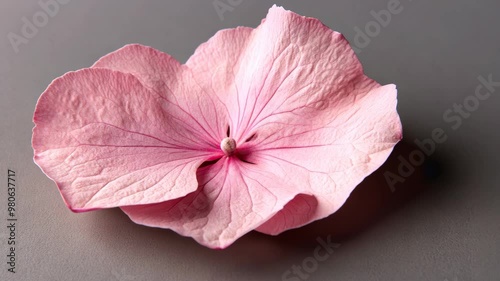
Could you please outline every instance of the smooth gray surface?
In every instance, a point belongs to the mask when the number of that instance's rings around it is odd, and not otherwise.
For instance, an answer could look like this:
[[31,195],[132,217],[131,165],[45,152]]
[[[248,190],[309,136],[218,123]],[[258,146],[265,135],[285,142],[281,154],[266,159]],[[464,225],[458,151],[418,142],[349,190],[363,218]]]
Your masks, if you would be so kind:
[[[209,250],[170,231],[136,226],[117,209],[79,214],[71,213],[65,206],[54,184],[32,163],[31,135],[33,110],[37,99],[51,80],[68,71],[90,66],[101,56],[126,44],[135,42],[155,47],[184,62],[199,44],[207,40],[219,29],[240,26],[257,26],[274,1],[243,0],[220,20],[211,0],[144,1],[100,0],[73,1],[61,6],[57,14],[15,53],[7,36],[10,31],[20,35],[24,17],[31,19],[41,8],[36,0],[23,1],[1,1],[0,6],[0,92],[1,160],[0,221],[7,219],[6,174],[9,167],[17,172],[18,187],[17,274],[7,273],[7,228],[0,227],[0,280],[280,280],[284,272],[313,254],[315,242],[306,247],[293,243],[280,243],[280,239],[254,234],[246,236],[225,251]],[[407,140],[429,138],[434,127],[444,128],[449,140],[437,147],[451,173],[449,178],[433,183],[427,191],[342,245],[310,275],[308,280],[403,280],[458,281],[467,280],[500,281],[500,198],[498,162],[500,136],[498,132],[500,97],[500,87],[454,131],[442,117],[444,112],[474,93],[480,76],[492,75],[494,81],[500,81],[500,16],[500,2],[492,0],[468,1],[400,0],[403,10],[391,19],[359,54],[367,74],[381,83],[396,83],[399,90],[399,109]],[[373,18],[369,11],[387,9],[388,0],[295,1],[275,1],[300,14],[318,18],[353,42],[356,27],[364,28]]]

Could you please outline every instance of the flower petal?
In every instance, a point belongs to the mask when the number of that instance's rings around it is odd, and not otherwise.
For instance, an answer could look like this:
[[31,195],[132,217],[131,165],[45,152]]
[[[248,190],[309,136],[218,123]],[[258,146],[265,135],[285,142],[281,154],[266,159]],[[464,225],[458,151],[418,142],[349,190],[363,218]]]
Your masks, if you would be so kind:
[[[313,125],[291,127],[276,123],[271,124],[260,129],[264,132],[256,142],[252,155],[248,160],[258,164],[270,162],[275,163],[283,172],[283,177],[291,177],[297,182],[305,183],[297,192],[314,194],[318,201],[317,212],[311,217],[311,221],[323,218],[333,213],[342,206],[354,188],[367,176],[383,164],[391,152],[394,146],[401,138],[401,124],[396,111],[396,88],[392,85],[377,88],[359,98],[350,106],[346,108],[339,107],[339,112],[334,116],[325,113],[323,121]],[[278,228],[274,217],[272,227],[262,227],[257,230],[270,234],[277,234],[285,230],[301,226],[308,222],[298,223],[288,219]],[[302,116],[304,122],[308,123],[308,116]]]
[[[285,189],[272,189],[269,187],[282,186],[287,186],[286,179],[275,176],[267,167],[245,163],[233,158],[223,158],[214,165],[201,168],[198,172],[198,180],[200,184],[198,190],[182,198],[161,203],[138,206],[120,207],[134,222],[142,225],[172,229],[182,235],[192,237],[201,244],[211,248],[225,248],[243,235],[259,226],[280,210],[296,196]],[[314,209],[314,199],[312,205]]]
[[255,230],[267,234],[276,235],[286,230],[310,223],[316,219],[315,215],[318,208],[318,201],[315,196],[309,195],[299,194],[272,217]]
[[35,125],[32,142],[35,153],[34,160],[48,176],[56,182],[67,205],[74,211],[81,211],[125,205],[154,203],[181,197],[197,189],[196,170],[205,161],[212,159],[219,149],[207,142],[180,117],[176,113],[177,106],[165,101],[164,97],[145,88],[135,76],[105,69],[95,69],[91,68],[69,73],[55,80],[42,95],[38,101],[34,116]]
[[232,128],[231,135],[234,135],[234,129],[237,119],[238,106],[237,98],[238,89],[235,84],[236,75],[240,68],[244,69],[247,66],[241,65],[241,56],[250,40],[253,28],[245,27],[232,28],[219,31],[208,41],[200,45],[185,64],[191,71],[198,84],[208,93],[217,98],[225,105],[227,117]]
[[[265,163],[275,163],[275,169],[282,171],[282,176],[294,178],[299,185],[289,185],[290,194],[313,194],[318,201],[318,211],[312,215],[304,215],[296,210],[307,209],[311,203],[300,197],[286,206],[273,218],[258,229],[264,233],[276,234],[326,216],[336,211],[345,201],[356,185],[383,163],[401,137],[401,124],[396,111],[396,91],[393,85],[381,87],[378,83],[364,75],[362,67],[346,39],[339,33],[331,30],[316,19],[303,17],[275,5],[257,29],[240,28],[221,31],[206,43],[200,46],[186,64],[192,69],[203,88],[212,89],[226,105],[239,150],[248,155],[249,161],[261,165]],[[213,74],[201,78],[207,71]]]
[[92,67],[95,68],[104,68],[132,74],[138,78],[146,87],[160,89],[168,86],[174,82],[179,75],[182,67],[179,62],[169,55],[153,48],[138,44],[129,44],[100,58]]
[[[212,54],[229,74],[221,76],[233,79],[233,85],[225,101],[229,109],[231,118],[236,121],[234,127],[236,139],[242,140],[252,135],[255,128],[274,116],[279,116],[281,122],[287,123],[288,119],[295,119],[303,113],[313,113],[317,111],[334,109],[340,99],[350,102],[358,92],[366,93],[379,85],[364,75],[361,65],[343,35],[328,28],[317,19],[306,18],[278,7],[273,7],[261,25],[250,33],[245,29],[231,31],[236,42],[227,46],[222,45],[224,35],[218,40],[211,40],[212,48],[204,47],[199,51],[206,53],[206,49],[212,50],[220,48],[218,52]],[[223,59],[227,49],[239,49],[238,61],[232,51]]]
[[164,96],[166,100],[178,105],[178,108],[170,108],[179,116],[205,139],[209,140],[218,146],[221,139],[225,137],[228,125],[226,116],[227,112],[223,104],[218,98],[205,88],[200,87],[189,69],[167,54],[153,48],[137,44],[130,44],[99,59],[92,67],[110,69],[134,75],[148,88],[153,90]]

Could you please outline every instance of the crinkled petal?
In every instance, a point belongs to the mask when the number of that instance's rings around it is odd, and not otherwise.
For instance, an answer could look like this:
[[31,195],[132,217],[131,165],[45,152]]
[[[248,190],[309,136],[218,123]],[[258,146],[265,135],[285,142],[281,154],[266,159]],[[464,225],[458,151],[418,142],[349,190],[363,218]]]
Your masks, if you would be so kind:
[[[203,69],[198,76],[211,77],[204,79],[204,87],[218,90],[229,110],[230,117],[234,122],[234,137],[239,140],[251,136],[259,125],[270,122],[270,118],[279,116],[281,122],[294,125],[301,113],[313,114],[326,110],[335,110],[335,106],[349,104],[358,93],[365,94],[379,85],[364,75],[360,64],[345,38],[339,33],[331,30],[316,19],[303,17],[278,7],[273,7],[262,24],[251,32],[244,27],[220,32],[208,42],[201,46],[186,64],[195,70]],[[210,76],[205,74],[211,68]]]
[[[396,111],[396,91],[393,85],[383,86],[364,75],[362,67],[346,39],[339,33],[331,30],[316,19],[303,17],[280,7],[273,7],[261,25],[255,29],[240,28],[221,31],[206,43],[200,46],[192,57],[188,60],[187,65],[201,74],[212,68],[212,75],[199,79],[204,88],[218,89],[218,96],[225,102],[232,125],[232,132],[240,151],[247,155],[249,161],[258,165],[274,163],[283,177],[291,177],[301,184],[284,186],[292,194],[312,194],[318,201],[317,211],[312,215],[304,216],[298,210],[307,209],[310,204],[307,200],[295,200],[257,230],[274,235],[290,228],[297,227],[335,212],[345,201],[355,186],[384,162],[394,146],[401,138],[401,124]],[[270,185],[270,191],[278,189]]]
[[205,92],[218,99],[225,107],[228,120],[228,124],[231,128],[231,137],[235,134],[235,128],[237,120],[238,104],[237,99],[239,90],[235,83],[236,77],[240,69],[244,69],[246,66],[241,64],[241,56],[250,40],[252,34],[253,28],[245,27],[232,28],[219,31],[208,41],[200,45],[195,52],[185,64],[191,71],[198,84],[203,88]]
[[214,157],[219,151],[216,145],[210,144],[176,114],[178,106],[168,103],[163,96],[146,88],[135,76],[105,69],[85,69],[69,73],[55,80],[42,95],[38,101],[34,116],[35,125],[32,142],[35,153],[35,161],[48,176],[56,182],[67,205],[74,211],[81,211],[125,205],[154,203],[181,197],[197,189],[196,170],[203,162]]
[[[272,190],[271,187],[287,184],[287,179],[278,177],[267,167],[254,165],[242,162],[233,158],[223,158],[214,165],[201,168],[198,172],[198,180],[200,184],[198,190],[182,198],[161,203],[141,206],[131,206],[121,207],[124,212],[136,223],[148,226],[172,229],[182,235],[192,237],[201,244],[211,248],[224,248],[228,246],[241,236],[257,227],[274,215],[293,199],[294,195],[285,190]],[[310,200],[312,196],[304,194],[300,196],[309,198],[314,213],[315,200]]]
[[[258,164],[270,162],[275,163],[283,173],[283,177],[293,177],[295,181],[304,183],[300,192],[314,194],[318,201],[317,212],[309,219],[311,221],[326,217],[339,209],[344,203],[354,188],[366,177],[382,165],[390,154],[394,146],[401,138],[401,126],[399,118],[395,111],[396,105],[396,90],[393,84],[377,88],[360,98],[353,104],[334,117],[329,117],[319,126],[289,127],[270,123],[264,131],[277,133],[265,133],[255,142],[256,147],[249,160]],[[285,230],[306,224],[276,217],[270,221],[280,220],[280,226],[269,223],[259,228],[259,231],[270,234],[277,234]]]
[[177,78],[181,76],[181,64],[175,59],[169,55],[153,48],[138,44],[129,44],[100,58],[92,67],[95,68],[104,68],[132,74],[138,78],[147,88],[154,88],[158,90],[168,87],[175,82]]
[[[177,106],[168,109],[180,118],[195,131],[199,137],[210,141],[214,145],[218,146],[220,141],[225,135],[229,124],[226,116],[227,112],[223,104],[216,95],[212,95],[213,91],[201,88],[198,84],[190,70],[169,55],[153,48],[137,44],[130,44],[99,59],[92,67],[95,68],[104,68],[132,74],[138,78],[145,86],[161,95],[169,102]],[[210,72],[203,74],[207,76]]]

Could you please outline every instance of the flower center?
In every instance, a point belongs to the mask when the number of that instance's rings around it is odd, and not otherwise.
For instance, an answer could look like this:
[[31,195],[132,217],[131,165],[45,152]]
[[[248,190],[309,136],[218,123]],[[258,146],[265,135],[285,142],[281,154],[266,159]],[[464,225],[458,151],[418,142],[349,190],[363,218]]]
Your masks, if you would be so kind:
[[225,137],[221,142],[220,146],[222,151],[228,156],[232,155],[236,149],[236,143],[234,139],[229,137]]

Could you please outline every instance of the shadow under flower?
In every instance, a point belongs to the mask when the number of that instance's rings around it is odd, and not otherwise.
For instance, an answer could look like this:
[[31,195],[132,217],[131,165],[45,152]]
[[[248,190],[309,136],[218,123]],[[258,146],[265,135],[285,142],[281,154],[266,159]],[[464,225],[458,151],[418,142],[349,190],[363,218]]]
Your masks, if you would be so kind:
[[[404,140],[396,145],[393,152],[384,164],[355,188],[343,206],[336,212],[328,217],[299,228],[290,230],[279,235],[275,238],[285,243],[301,244],[305,246],[317,243],[315,238],[331,236],[332,241],[342,242],[350,239],[386,216],[403,206],[429,187],[432,182],[445,176],[445,167],[442,158],[438,155],[430,155],[419,165],[413,165],[408,159],[409,155],[418,148],[413,144]],[[407,161],[406,167],[402,162],[402,157]],[[401,168],[406,174],[401,174]]]
[[[105,210],[97,212],[95,223],[99,230],[104,230],[108,235],[98,234],[111,251],[119,247],[121,252],[125,251],[130,253],[153,269],[161,266],[164,261],[176,256],[180,260],[187,259],[200,261],[197,266],[210,268],[220,266],[224,263],[223,267],[234,266],[244,271],[253,272],[259,268],[258,275],[265,276],[266,272],[280,270],[279,263],[287,268],[295,257],[310,254],[312,249],[318,245],[317,237],[329,237],[336,243],[343,243],[361,233],[391,213],[396,211],[429,187],[433,181],[446,175],[444,169],[444,161],[435,155],[428,157],[422,165],[414,167],[414,172],[405,178],[404,182],[398,182],[395,189],[391,189],[384,174],[388,172],[398,175],[398,168],[401,162],[401,157],[408,159],[408,155],[417,148],[411,143],[402,141],[395,147],[393,152],[384,165],[358,185],[346,202],[337,212],[324,219],[316,221],[300,228],[290,230],[276,236],[265,235],[254,231],[241,238],[225,250],[214,251],[198,244],[190,238],[180,236],[170,230],[153,228],[137,225],[130,221],[119,209]],[[133,245],[129,242],[133,241],[141,245]],[[109,221],[119,221],[110,225]],[[164,257],[158,257],[163,252]],[[186,273],[191,270],[186,268]]]

